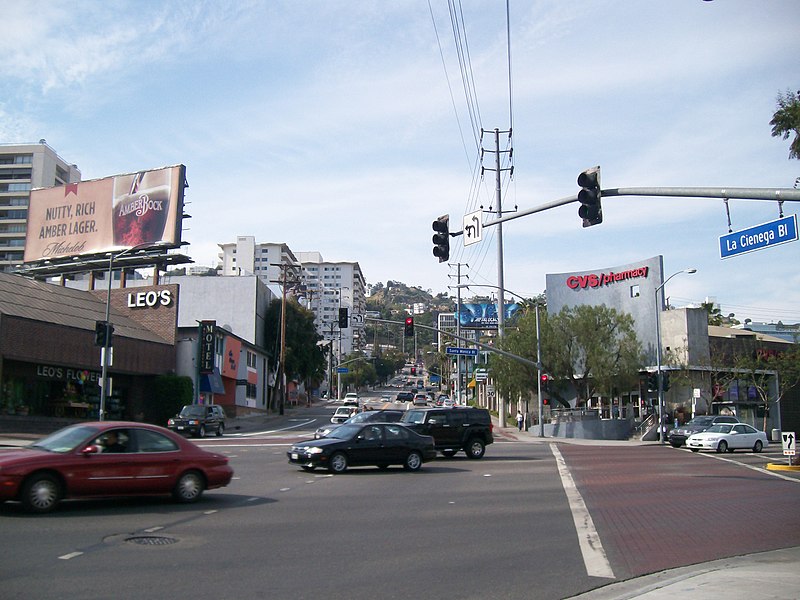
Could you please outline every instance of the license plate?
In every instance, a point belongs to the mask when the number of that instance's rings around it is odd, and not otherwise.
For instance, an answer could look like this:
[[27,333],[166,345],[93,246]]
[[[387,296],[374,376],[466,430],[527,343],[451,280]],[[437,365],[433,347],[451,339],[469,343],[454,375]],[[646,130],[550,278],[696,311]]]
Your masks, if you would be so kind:
[[298,460],[299,457],[297,453],[292,453],[291,456],[292,460]]
[[177,429],[179,430],[183,430],[184,428],[184,426],[178,426]]

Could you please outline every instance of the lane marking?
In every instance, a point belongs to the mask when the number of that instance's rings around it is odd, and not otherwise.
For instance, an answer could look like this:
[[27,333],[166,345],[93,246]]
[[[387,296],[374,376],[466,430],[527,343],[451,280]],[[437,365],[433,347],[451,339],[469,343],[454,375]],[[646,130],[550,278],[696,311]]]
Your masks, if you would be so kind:
[[[781,474],[780,473],[767,470],[766,467],[761,467],[740,462],[730,458],[722,456],[718,456],[715,454],[698,452],[692,454],[697,454],[722,461],[748,468],[762,474],[770,475],[789,481],[796,483],[800,482],[800,479],[795,478]],[[687,453],[691,451],[686,448]]]
[[83,552],[77,551],[75,552],[70,553],[57,557],[61,560],[68,560],[74,558],[83,554]]
[[567,497],[577,534],[580,547],[587,573],[590,576],[615,579],[615,577],[590,514],[581,495],[578,490],[562,456],[555,444],[549,444],[555,458],[563,487]]

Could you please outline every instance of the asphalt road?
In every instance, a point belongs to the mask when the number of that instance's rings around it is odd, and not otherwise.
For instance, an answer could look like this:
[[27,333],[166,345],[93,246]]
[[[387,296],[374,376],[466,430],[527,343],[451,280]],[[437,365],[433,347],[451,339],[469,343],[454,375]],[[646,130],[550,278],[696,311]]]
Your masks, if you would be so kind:
[[[797,518],[798,481],[771,476],[740,464],[657,445],[600,446],[559,443],[502,433],[481,460],[437,459],[415,474],[401,470],[353,469],[339,476],[305,472],[287,463],[286,452],[292,440],[307,437],[331,411],[320,407],[293,411],[260,432],[245,427],[223,438],[198,441],[230,456],[237,476],[229,487],[207,493],[198,505],[179,506],[166,499],[107,500],[68,502],[51,515],[29,516],[13,503],[0,506],[0,534],[4,550],[0,568],[4,599],[53,599],[77,592],[83,600],[115,598],[449,598],[563,598],[643,573],[729,556],[798,545],[800,522]],[[587,522],[572,498],[575,492],[581,500],[594,530],[583,529]],[[601,553],[587,557],[585,540],[599,542]],[[610,572],[598,577],[597,560],[603,559]],[[561,465],[576,487],[570,493]]]

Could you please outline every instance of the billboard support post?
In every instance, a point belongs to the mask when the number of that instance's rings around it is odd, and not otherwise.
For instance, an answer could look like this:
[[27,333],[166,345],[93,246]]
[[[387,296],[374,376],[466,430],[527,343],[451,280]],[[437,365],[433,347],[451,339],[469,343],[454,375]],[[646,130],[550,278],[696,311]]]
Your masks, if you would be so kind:
[[105,408],[108,395],[108,373],[110,346],[111,346],[110,323],[110,316],[111,296],[113,273],[113,266],[114,260],[119,258],[134,251],[146,248],[156,247],[167,244],[163,242],[152,244],[150,242],[127,248],[116,254],[110,251],[108,264],[106,305],[105,310],[105,322],[106,332],[104,345],[102,349],[101,372],[101,388],[100,401],[98,415],[98,420],[102,421],[105,420]]

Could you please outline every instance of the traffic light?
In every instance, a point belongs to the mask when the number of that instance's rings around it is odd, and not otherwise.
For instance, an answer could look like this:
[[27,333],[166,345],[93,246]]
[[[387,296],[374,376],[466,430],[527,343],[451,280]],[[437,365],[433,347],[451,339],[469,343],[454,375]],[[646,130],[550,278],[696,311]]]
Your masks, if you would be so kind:
[[545,374],[541,374],[541,388],[543,392],[549,392],[549,383],[550,379],[549,375]]
[[114,327],[111,323],[104,321],[96,321],[95,334],[95,345],[101,347],[112,346],[112,338]]
[[658,376],[657,372],[647,373],[647,392],[658,392]]
[[583,218],[583,227],[587,227],[602,223],[603,220],[601,202],[600,171],[600,167],[596,166],[583,172],[578,177],[577,182],[581,189],[578,194],[578,200],[581,205],[578,211],[579,217]]
[[338,322],[339,329],[344,329],[349,327],[349,323],[348,308],[346,307],[339,307]]
[[433,255],[438,258],[439,262],[446,262],[449,258],[450,247],[449,242],[449,215],[443,215],[433,222],[432,227],[435,233],[432,237],[433,245],[434,243]]
[[414,317],[406,317],[405,321],[405,325],[404,332],[405,337],[414,337]]

